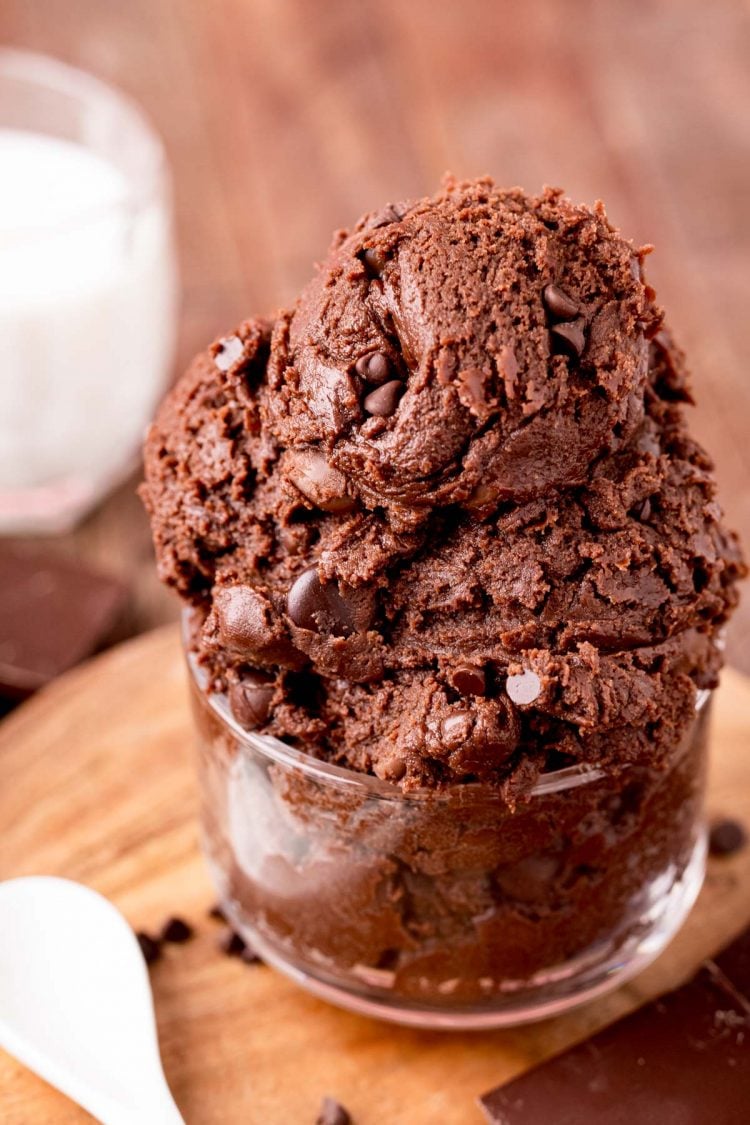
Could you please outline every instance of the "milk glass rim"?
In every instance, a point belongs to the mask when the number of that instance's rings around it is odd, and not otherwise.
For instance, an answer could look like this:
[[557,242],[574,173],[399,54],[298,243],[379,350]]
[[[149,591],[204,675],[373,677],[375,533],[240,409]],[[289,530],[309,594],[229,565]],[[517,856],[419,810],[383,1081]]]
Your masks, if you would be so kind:
[[[219,721],[245,749],[253,751],[282,766],[299,770],[309,777],[331,785],[359,791],[362,795],[392,801],[454,801],[475,793],[487,793],[488,786],[479,783],[459,784],[436,790],[423,788],[405,792],[396,784],[315,758],[306,752],[295,748],[270,735],[260,735],[244,729],[232,715],[225,694],[206,691],[207,678],[188,642],[186,611],[183,615],[183,642],[189,673],[201,698]],[[532,799],[572,789],[595,782],[607,775],[604,769],[583,762],[541,775],[539,779],[520,799],[524,803]],[[710,689],[698,690],[695,708],[696,718],[712,694]]]
[[[107,204],[84,208],[79,212],[59,220],[25,224],[14,229],[13,237],[31,238],[60,231],[67,232],[86,225],[114,212],[137,210],[162,195],[169,197],[171,188],[168,160],[162,140],[137,102],[124,92],[87,72],[46,54],[15,47],[0,46],[0,92],[4,81],[14,82],[43,94],[66,96],[83,108],[89,106],[109,114],[113,121],[118,118],[134,139],[137,150],[138,167],[136,173],[120,168],[126,189]],[[63,137],[59,132],[37,124],[10,123],[0,95],[0,127],[30,132],[56,139],[66,139],[91,152],[97,151],[86,137]]]

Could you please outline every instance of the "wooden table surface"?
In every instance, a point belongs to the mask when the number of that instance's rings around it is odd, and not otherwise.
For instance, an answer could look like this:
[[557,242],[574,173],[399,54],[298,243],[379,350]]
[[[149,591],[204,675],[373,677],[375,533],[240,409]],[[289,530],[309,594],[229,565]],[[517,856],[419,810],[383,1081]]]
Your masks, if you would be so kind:
[[[750,314],[750,126],[750,5],[744,0],[524,0],[177,0],[1,0],[0,42],[46,51],[117,84],[139,100],[165,139],[174,172],[178,234],[184,290],[178,365],[213,336],[251,312],[271,310],[291,300],[325,250],[332,230],[382,202],[431,192],[446,168],[464,177],[489,171],[498,181],[537,190],[544,182],[563,185],[576,200],[606,199],[612,219],[632,238],[657,244],[648,272],[692,361],[699,402],[693,429],[716,458],[724,503],[732,522],[750,544]],[[130,482],[59,547],[123,573],[134,586],[138,630],[172,617],[177,609],[154,578],[147,528]],[[730,660],[750,672],[750,598],[730,632]]]

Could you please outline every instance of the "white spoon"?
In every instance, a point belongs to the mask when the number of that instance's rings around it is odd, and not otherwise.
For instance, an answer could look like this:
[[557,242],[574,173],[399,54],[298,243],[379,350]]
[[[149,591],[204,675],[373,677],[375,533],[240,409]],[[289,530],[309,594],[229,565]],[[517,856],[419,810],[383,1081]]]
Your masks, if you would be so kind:
[[148,973],[137,940],[120,912],[102,896],[81,884],[53,877],[24,877],[0,883],[0,1046],[107,1125],[185,1125],[169,1091],[161,1066]]

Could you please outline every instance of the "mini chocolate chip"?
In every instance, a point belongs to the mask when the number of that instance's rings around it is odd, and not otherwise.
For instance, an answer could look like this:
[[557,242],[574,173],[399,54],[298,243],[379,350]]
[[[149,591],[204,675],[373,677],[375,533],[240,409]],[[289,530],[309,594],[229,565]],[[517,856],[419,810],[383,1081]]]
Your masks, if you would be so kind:
[[538,675],[530,669],[521,673],[508,676],[506,682],[506,691],[509,697],[514,703],[522,705],[534,702],[541,692],[541,681]]
[[161,949],[160,942],[147,933],[139,930],[135,935],[141,950],[142,954],[147,965],[151,965],[161,957]]
[[232,336],[221,340],[218,346],[214,352],[214,362],[219,371],[226,372],[243,356],[244,346],[240,338],[236,336]]
[[352,1125],[352,1119],[349,1113],[343,1105],[330,1096],[325,1096],[322,1102],[320,1110],[316,1119],[315,1125]]
[[194,930],[186,921],[179,917],[175,916],[168,919],[163,925],[160,936],[161,941],[172,943],[181,944],[191,939],[194,935]]
[[583,321],[579,320],[572,323],[556,324],[550,328],[550,333],[558,350],[562,351],[575,358],[579,358],[583,352],[585,345],[585,337],[583,329]]
[[329,465],[325,457],[319,450],[294,450],[288,454],[284,468],[285,474],[303,496],[322,510],[333,513],[352,511],[356,502],[346,494],[346,479],[341,472]]
[[474,666],[464,665],[452,671],[451,680],[453,687],[463,695],[471,695],[484,696],[486,692],[486,676],[484,670]]
[[379,386],[388,381],[392,376],[391,364],[387,356],[381,352],[372,352],[362,356],[356,361],[355,370],[365,381],[375,386]]
[[342,593],[335,582],[322,584],[316,568],[310,568],[297,578],[287,594],[287,610],[292,621],[300,628],[341,636],[355,632],[366,633],[372,621],[374,606],[372,597],[366,588],[353,590]]
[[374,279],[379,279],[387,263],[387,259],[380,249],[372,248],[367,248],[361,253],[360,258],[369,276]]
[[742,849],[747,841],[747,833],[743,825],[734,820],[728,818],[717,822],[711,827],[709,835],[709,848],[712,855],[717,856],[729,856]]
[[579,307],[575,301],[557,285],[551,284],[545,287],[542,294],[544,303],[547,309],[552,316],[563,321],[572,320],[578,316],[580,311]]
[[246,948],[246,944],[241,936],[233,930],[229,929],[219,938],[219,947],[224,954],[231,957],[241,957]]
[[274,678],[264,673],[254,672],[245,674],[240,682],[231,685],[228,694],[229,705],[236,720],[247,730],[252,730],[264,724],[270,715],[274,691]]
[[398,380],[391,380],[370,393],[364,398],[363,405],[365,411],[371,415],[379,417],[388,417],[394,413],[404,389],[402,382]]

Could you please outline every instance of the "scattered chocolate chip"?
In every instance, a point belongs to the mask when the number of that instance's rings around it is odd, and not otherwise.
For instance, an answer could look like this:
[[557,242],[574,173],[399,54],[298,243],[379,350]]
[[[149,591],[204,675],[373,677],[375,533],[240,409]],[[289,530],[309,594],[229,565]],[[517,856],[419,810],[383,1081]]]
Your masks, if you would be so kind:
[[364,398],[363,405],[365,411],[371,415],[379,417],[388,417],[394,413],[404,389],[403,383],[398,380],[391,380],[370,393]]
[[510,699],[516,704],[524,705],[534,702],[541,693],[541,682],[539,676],[531,670],[526,670],[521,673],[508,676],[506,683],[506,691]]
[[709,837],[709,849],[711,854],[715,856],[729,856],[742,849],[747,841],[747,832],[742,824],[734,820],[728,818],[717,822],[711,826]]
[[141,950],[142,954],[147,965],[151,965],[159,959],[161,955],[161,947],[159,941],[147,933],[139,930],[135,935]]
[[392,369],[389,359],[384,353],[375,351],[362,356],[356,361],[355,370],[365,381],[376,386],[380,386],[392,377]]
[[228,694],[229,705],[236,720],[247,730],[252,730],[264,724],[270,714],[274,691],[274,677],[262,672],[246,673],[240,682],[231,685]]
[[550,333],[557,348],[575,358],[579,358],[583,352],[585,345],[585,337],[583,329],[583,320],[571,323],[555,324],[550,329]]
[[301,574],[292,585],[287,596],[287,607],[290,618],[298,627],[316,631],[320,628],[319,618],[326,613],[327,607],[322,585],[316,568],[311,568]]
[[231,929],[227,929],[219,940],[219,949],[226,955],[232,957],[241,957],[246,949],[246,944],[241,936]]
[[326,1096],[322,1101],[320,1110],[316,1119],[315,1125],[352,1125],[352,1120],[351,1116],[344,1106],[332,1097]]
[[179,917],[173,916],[166,921],[162,928],[160,936],[160,941],[172,943],[181,944],[191,939],[194,935],[194,930],[186,921]]
[[305,498],[322,510],[334,513],[351,511],[356,503],[346,492],[346,479],[341,472],[329,465],[324,455],[316,450],[296,450],[288,453],[284,468],[285,475]]
[[638,519],[643,522],[648,521],[651,515],[652,509],[651,501],[648,497],[640,507],[638,514]]
[[360,258],[369,276],[374,279],[380,278],[387,262],[385,255],[379,249],[371,248],[367,248],[361,253]]
[[465,665],[454,670],[451,675],[451,682],[454,688],[462,694],[482,696],[486,694],[486,676],[484,670],[473,666]]
[[240,338],[236,336],[231,336],[220,341],[214,352],[214,362],[219,371],[226,372],[243,356],[244,346]]
[[557,285],[551,284],[545,287],[542,294],[545,305],[551,315],[563,321],[572,320],[578,316],[580,311],[579,307],[575,301]]
[[224,922],[227,920],[223,910],[219,904],[214,904],[207,912],[209,917],[214,920]]
[[457,711],[447,716],[441,723],[441,736],[443,741],[449,746],[454,746],[467,738],[470,731],[472,717],[470,712],[466,711]]
[[288,637],[285,626],[269,600],[262,592],[246,585],[219,587],[215,592],[213,604],[219,639],[224,647],[251,663],[273,663],[293,668],[302,666],[305,658],[294,647]]

